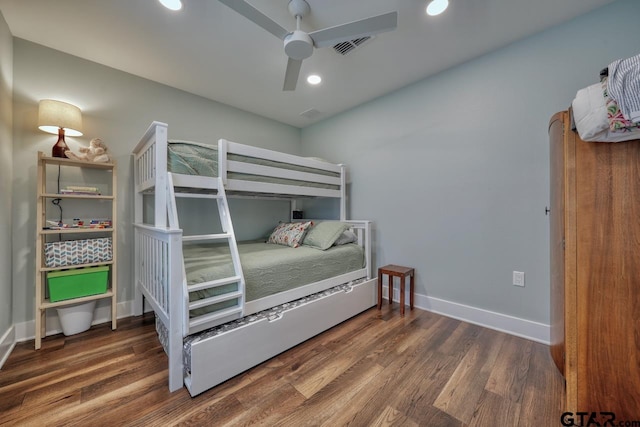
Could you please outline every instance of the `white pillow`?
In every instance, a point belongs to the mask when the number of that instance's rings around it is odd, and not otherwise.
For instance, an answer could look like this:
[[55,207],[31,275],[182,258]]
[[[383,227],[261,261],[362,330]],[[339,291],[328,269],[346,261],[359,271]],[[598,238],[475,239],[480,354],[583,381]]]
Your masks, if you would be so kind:
[[345,230],[339,238],[335,241],[333,245],[335,246],[342,245],[350,243],[355,243],[358,239],[356,234],[350,230]]

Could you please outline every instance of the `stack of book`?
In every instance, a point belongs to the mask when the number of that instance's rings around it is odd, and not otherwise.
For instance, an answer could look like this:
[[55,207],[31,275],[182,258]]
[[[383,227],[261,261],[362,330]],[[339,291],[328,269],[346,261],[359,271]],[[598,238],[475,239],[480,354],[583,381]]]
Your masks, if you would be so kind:
[[79,186],[66,186],[66,188],[60,190],[60,194],[67,194],[88,195],[101,195],[97,187]]

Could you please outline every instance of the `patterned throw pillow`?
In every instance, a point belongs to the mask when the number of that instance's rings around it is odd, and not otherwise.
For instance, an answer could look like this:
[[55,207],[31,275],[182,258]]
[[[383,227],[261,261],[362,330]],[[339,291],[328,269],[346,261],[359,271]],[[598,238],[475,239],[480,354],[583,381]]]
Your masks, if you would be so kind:
[[312,225],[312,221],[307,222],[289,223],[281,223],[276,227],[268,238],[267,243],[271,243],[285,245],[297,248],[302,241],[308,228]]

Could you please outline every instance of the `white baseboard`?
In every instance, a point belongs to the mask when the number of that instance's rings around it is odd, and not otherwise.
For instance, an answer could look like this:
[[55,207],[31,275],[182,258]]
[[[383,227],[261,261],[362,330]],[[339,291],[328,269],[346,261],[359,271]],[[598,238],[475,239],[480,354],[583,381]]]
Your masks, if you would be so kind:
[[4,364],[9,356],[14,347],[16,343],[15,331],[15,327],[12,325],[0,339],[0,370]]
[[[418,308],[470,323],[496,330],[548,345],[550,344],[550,326],[540,323],[483,309],[420,294],[415,294],[414,305]],[[5,334],[0,342],[0,368],[16,342],[22,342],[35,338],[35,320],[17,324]],[[61,333],[62,331],[55,309],[47,313],[47,335]],[[117,303],[117,318],[131,317],[134,313],[133,307],[134,300]],[[93,324],[100,324],[110,321],[110,309],[108,305],[95,309]],[[399,301],[399,290],[394,288],[394,301]],[[388,287],[383,285],[383,297],[388,298]],[[409,297],[407,292],[405,300],[408,305]],[[145,313],[149,308],[145,307]]]
[[[29,321],[15,324],[15,342],[24,342],[35,338],[35,319]],[[48,310],[46,318],[46,336],[62,333],[62,329],[58,317],[56,310]],[[92,325],[105,323],[111,321],[111,309],[109,304],[102,306],[98,306],[94,312]],[[117,318],[121,318],[128,317],[133,315],[133,301],[117,302],[116,312],[117,310]]]
[[[550,344],[550,326],[548,325],[524,319],[479,308],[453,302],[416,293],[414,296],[414,307],[492,329],[548,345]],[[399,301],[399,289],[394,288],[394,301]],[[388,287],[383,285],[383,296],[388,298]],[[405,303],[409,305],[409,295],[407,291],[405,298]]]

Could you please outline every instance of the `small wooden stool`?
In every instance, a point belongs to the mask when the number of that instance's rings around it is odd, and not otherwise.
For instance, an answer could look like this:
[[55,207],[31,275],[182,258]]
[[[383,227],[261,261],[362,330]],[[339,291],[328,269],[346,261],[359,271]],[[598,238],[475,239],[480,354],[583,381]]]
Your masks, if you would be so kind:
[[393,297],[393,277],[400,277],[400,308],[401,316],[404,316],[405,308],[405,287],[406,277],[410,276],[410,309],[413,309],[414,303],[414,268],[406,267],[395,265],[387,265],[378,269],[378,309],[381,309],[382,303],[382,287],[383,275],[388,275],[389,303],[391,305]]

